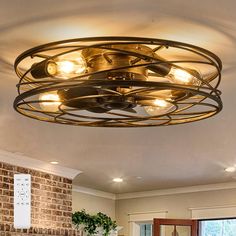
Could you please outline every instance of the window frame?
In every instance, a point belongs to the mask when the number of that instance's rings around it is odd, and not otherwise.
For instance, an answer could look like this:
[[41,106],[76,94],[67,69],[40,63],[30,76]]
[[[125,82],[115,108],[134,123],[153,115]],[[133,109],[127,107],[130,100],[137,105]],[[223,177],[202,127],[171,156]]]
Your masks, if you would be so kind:
[[[150,225],[151,230],[150,228],[151,236],[153,236],[153,222],[149,221],[144,223],[139,223],[140,231],[140,236],[141,236],[142,228],[142,226],[146,226],[145,227],[148,225]],[[145,229],[145,235],[143,236],[146,236],[146,233],[147,229]]]
[[202,227],[201,229],[202,225],[201,227],[201,222],[206,221],[213,221],[228,220],[236,220],[236,216],[234,217],[229,217],[223,218],[225,217],[215,218],[203,219],[199,219],[198,222],[198,236],[202,236],[201,233]]
[[165,219],[167,215],[168,211],[163,210],[163,211],[146,212],[142,212],[130,213],[128,214],[129,220],[129,236],[135,236],[140,235],[140,224],[145,223],[149,223],[153,224],[153,219],[156,218],[161,218]]

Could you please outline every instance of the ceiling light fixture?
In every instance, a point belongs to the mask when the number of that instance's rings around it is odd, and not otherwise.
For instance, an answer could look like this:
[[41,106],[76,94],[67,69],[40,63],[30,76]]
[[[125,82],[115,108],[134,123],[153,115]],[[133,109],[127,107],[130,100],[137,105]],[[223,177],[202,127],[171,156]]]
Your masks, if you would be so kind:
[[55,161],[51,161],[50,163],[54,165],[60,164],[58,163],[60,162]]
[[232,173],[236,171],[236,167],[232,166],[230,167],[225,168],[225,172],[227,172]]
[[123,179],[121,178],[115,178],[114,177],[113,182],[119,183],[123,182]]
[[137,177],[135,178],[140,180],[144,177],[140,176],[136,176]]
[[197,121],[210,117],[221,111],[222,103],[218,86],[220,82],[222,65],[220,59],[213,53],[205,49],[185,43],[166,40],[129,37],[98,37],[91,38],[72,39],[50,43],[33,48],[19,55],[15,62],[15,70],[20,80],[17,86],[19,94],[14,101],[14,108],[20,113],[26,116],[43,121],[55,123],[82,126],[107,127],[138,127],[172,125]]

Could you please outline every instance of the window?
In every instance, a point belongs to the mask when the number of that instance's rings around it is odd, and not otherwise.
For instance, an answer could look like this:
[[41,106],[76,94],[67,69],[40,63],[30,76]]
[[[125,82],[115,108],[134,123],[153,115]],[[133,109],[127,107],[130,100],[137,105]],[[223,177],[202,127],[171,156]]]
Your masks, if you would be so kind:
[[140,224],[140,236],[152,236],[152,224],[151,223],[149,224]]
[[204,220],[200,221],[200,232],[201,232],[200,236],[235,236],[236,234],[236,219],[218,219],[216,220]]
[[130,213],[128,214],[129,218],[129,236],[152,236],[152,227],[153,219],[156,218],[166,218],[166,213],[167,215],[168,211],[159,211],[155,212],[144,212]]

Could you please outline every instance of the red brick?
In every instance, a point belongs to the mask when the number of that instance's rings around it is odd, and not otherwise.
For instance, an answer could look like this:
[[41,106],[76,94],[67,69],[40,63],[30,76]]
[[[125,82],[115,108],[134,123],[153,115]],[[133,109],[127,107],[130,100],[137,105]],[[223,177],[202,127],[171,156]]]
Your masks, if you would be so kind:
[[[71,230],[66,229],[71,229],[72,201],[72,180],[50,174],[21,167],[14,166],[4,163],[0,163],[0,233],[1,231],[1,224],[5,223],[9,226],[4,227],[4,232],[10,232],[5,229],[9,229],[12,232],[18,232],[23,235],[23,231],[14,229],[13,224],[13,194],[14,196],[13,187],[13,175],[16,173],[27,173],[31,174],[32,186],[32,228],[24,233],[31,233],[35,235],[38,233],[46,232],[55,235],[70,235]],[[74,230],[73,236],[76,235]]]

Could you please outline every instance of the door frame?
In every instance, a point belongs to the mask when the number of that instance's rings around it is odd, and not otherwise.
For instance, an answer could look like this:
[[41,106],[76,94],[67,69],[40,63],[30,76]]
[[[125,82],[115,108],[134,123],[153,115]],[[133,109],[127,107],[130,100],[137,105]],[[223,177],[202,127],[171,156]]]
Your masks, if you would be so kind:
[[155,218],[153,221],[153,236],[161,236],[161,225],[167,225],[184,226],[190,226],[191,228],[191,236],[198,236],[198,220],[194,220],[180,219],[159,219]]

